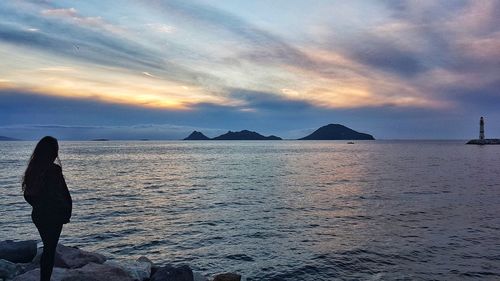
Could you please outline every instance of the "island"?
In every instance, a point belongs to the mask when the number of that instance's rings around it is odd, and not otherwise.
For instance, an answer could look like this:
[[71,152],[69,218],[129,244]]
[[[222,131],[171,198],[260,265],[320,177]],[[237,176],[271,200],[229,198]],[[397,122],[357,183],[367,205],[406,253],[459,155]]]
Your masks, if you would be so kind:
[[7,137],[5,136],[0,136],[0,141],[19,141],[19,139]]
[[183,139],[184,140],[210,140],[210,138],[206,136],[202,133],[198,131],[193,131],[190,135]]
[[329,124],[319,128],[309,135],[298,140],[374,140],[376,139],[372,135],[358,132],[347,127],[339,124]]
[[90,140],[92,141],[111,141],[109,139],[103,138],[99,138],[95,139]]
[[272,135],[267,137],[260,134],[259,133],[247,130],[241,130],[243,131],[235,132],[229,131],[226,133],[222,135],[221,135],[211,139],[213,140],[282,140],[282,138]]

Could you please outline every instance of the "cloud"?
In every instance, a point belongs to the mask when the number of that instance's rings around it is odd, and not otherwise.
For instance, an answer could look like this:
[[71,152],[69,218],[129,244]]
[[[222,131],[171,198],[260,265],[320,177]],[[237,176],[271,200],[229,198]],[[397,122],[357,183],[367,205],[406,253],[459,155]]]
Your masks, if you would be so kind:
[[[0,22],[0,41],[6,43],[20,45],[30,48],[35,48],[56,55],[63,55],[73,60],[92,63],[100,65],[121,68],[125,70],[136,69],[140,72],[156,72],[163,79],[188,83],[200,81],[218,81],[208,73],[201,73],[176,64],[164,59],[162,54],[155,50],[128,39],[120,35],[87,28],[90,22],[89,18],[80,17],[75,9],[47,9],[42,12],[42,17],[36,14],[25,13],[19,16],[19,11],[10,10],[8,6],[4,9],[0,10],[0,15],[17,19],[15,15],[30,23],[37,28],[40,32],[30,32],[19,26]],[[68,17],[71,21],[61,24],[60,19]]]
[[[305,17],[293,18],[294,24],[290,26],[290,14],[275,14],[255,8],[255,14],[222,2],[172,1],[129,2],[108,10],[109,3],[89,4],[73,3],[69,8],[54,2],[0,2],[0,57],[4,66],[0,69],[2,80],[14,89],[34,92],[33,99],[59,112],[60,108],[70,108],[86,117],[81,122],[64,111],[57,115],[43,109],[36,109],[30,99],[17,98],[40,116],[23,111],[20,102],[17,109],[4,108],[3,116],[10,122],[40,118],[51,124],[59,124],[58,118],[95,125],[105,121],[111,126],[124,126],[168,120],[183,125],[238,129],[255,127],[276,133],[335,122],[350,122],[363,130],[363,119],[389,137],[399,127],[402,135],[410,136],[412,131],[425,135],[425,125],[418,125],[418,121],[428,124],[429,132],[440,134],[435,124],[445,126],[449,136],[466,135],[463,128],[450,126],[444,121],[432,121],[428,116],[463,122],[465,117],[475,120],[478,115],[496,116],[494,105],[498,104],[498,90],[500,83],[500,3],[496,1],[385,1],[342,5],[355,5],[357,18],[346,9],[336,9],[336,3],[314,2],[301,10]],[[62,95],[79,99],[40,99],[39,95]],[[288,3],[283,8],[292,15],[295,2]],[[391,125],[392,120],[405,121],[408,127]],[[327,17],[317,10],[332,12]],[[252,7],[268,7],[255,2]],[[321,36],[310,30],[321,29]],[[454,134],[449,128],[455,128],[460,133]]]
[[269,111],[273,112],[283,110],[287,111],[296,112],[305,109],[309,109],[313,107],[313,105],[306,101],[289,99],[281,95],[273,93],[253,91],[244,89],[230,89],[229,97],[241,102],[240,108],[246,109],[253,109],[254,112],[260,112]]
[[[231,107],[204,103],[196,104],[191,111],[159,110],[146,109],[141,107],[107,103],[88,99],[75,99],[45,96],[33,92],[0,90],[0,135],[28,139],[34,139],[50,133],[65,139],[90,139],[94,138],[135,139],[145,138],[158,139],[178,139],[192,130],[204,131],[210,137],[229,130],[251,129],[267,135],[273,134],[286,138],[298,138],[300,134],[330,123],[341,123],[357,130],[370,133],[379,138],[469,138],[476,135],[477,118],[483,114],[484,107],[465,93],[462,98],[467,98],[471,105],[465,114],[461,111],[443,111],[419,108],[400,108],[392,106],[350,109],[332,109],[317,107],[311,104],[287,100],[273,94],[235,89],[231,94],[245,102]],[[497,104],[497,98],[491,95],[491,111],[485,115],[488,120],[500,119],[500,114],[492,107]],[[488,134],[494,136],[500,129],[498,122],[490,121],[488,125]],[[256,111],[244,111],[240,110],[250,107]]]
[[413,53],[409,50],[404,49],[387,40],[380,38],[373,38],[369,39],[366,35],[363,41],[347,50],[349,56],[356,61],[360,62],[373,68],[380,69],[404,76],[413,76],[426,70],[424,63],[420,60],[418,55]]
[[291,64],[306,67],[314,67],[314,62],[305,54],[278,36],[273,34],[254,25],[235,15],[212,6],[192,2],[173,0],[175,1],[152,1],[147,4],[151,8],[155,10],[159,8],[166,14],[188,21],[201,29],[208,30],[208,32],[221,32],[230,34],[232,37],[237,38],[246,44],[247,50],[238,56],[238,59],[244,59],[254,62],[259,62],[283,64]]
[[181,140],[195,130],[202,131],[207,135],[214,136],[221,134],[226,131],[219,129],[205,128],[186,126],[180,126],[168,124],[146,124],[122,126],[73,126],[53,124],[47,125],[39,124],[25,125],[22,124],[18,125],[0,126],[0,135],[8,135],[15,136],[20,139],[27,140],[38,139],[46,135],[50,135],[62,140],[88,140],[97,139],[126,140],[141,140],[145,139],[154,140]]
[[161,23],[147,23],[146,26],[156,32],[160,33],[164,33],[169,34],[175,32],[175,27]]
[[115,25],[111,24],[107,22],[101,17],[87,17],[81,16],[75,8],[58,8],[54,9],[45,9],[41,11],[41,15],[48,17],[54,17],[63,19],[71,22],[77,25],[100,29],[118,34],[124,34],[125,30]]

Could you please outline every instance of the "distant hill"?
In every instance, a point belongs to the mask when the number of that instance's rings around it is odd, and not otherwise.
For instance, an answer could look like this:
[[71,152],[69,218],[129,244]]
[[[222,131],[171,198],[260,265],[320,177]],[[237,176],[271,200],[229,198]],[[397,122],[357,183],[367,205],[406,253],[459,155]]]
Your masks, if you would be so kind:
[[330,124],[325,126],[321,127],[309,135],[299,139],[302,140],[374,140],[374,136],[367,134],[358,132],[347,127],[339,124]]
[[13,138],[2,136],[0,136],[0,141],[19,141],[19,139]]
[[102,138],[99,138],[95,139],[90,140],[92,141],[110,141],[110,139]]
[[197,131],[193,131],[190,135],[183,139],[184,140],[210,140],[210,138],[209,138],[202,133]]
[[273,135],[267,137],[255,132],[246,130],[241,130],[243,131],[235,132],[229,131],[226,133],[217,137],[213,138],[213,140],[282,140],[281,138]]

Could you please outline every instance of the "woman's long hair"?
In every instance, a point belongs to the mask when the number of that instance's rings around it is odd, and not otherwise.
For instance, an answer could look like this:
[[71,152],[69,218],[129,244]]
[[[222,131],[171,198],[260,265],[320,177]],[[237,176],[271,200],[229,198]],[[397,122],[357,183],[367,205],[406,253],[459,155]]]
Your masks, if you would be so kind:
[[49,136],[45,136],[38,142],[32,154],[28,165],[23,178],[22,185],[22,189],[24,193],[30,195],[34,195],[39,194],[43,184],[43,178],[44,174],[50,166],[58,157],[58,148],[59,148],[57,140],[53,137]]

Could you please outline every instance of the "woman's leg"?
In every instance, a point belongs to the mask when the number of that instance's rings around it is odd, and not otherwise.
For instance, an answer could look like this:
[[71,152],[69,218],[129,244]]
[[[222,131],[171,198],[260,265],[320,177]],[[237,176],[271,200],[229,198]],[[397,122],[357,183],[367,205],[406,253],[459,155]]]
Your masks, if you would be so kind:
[[37,227],[41,237],[43,244],[43,252],[41,257],[40,266],[40,281],[50,281],[54,264],[55,253],[57,245],[62,229],[62,224],[38,224]]

